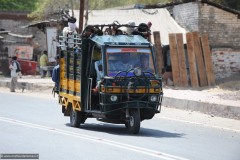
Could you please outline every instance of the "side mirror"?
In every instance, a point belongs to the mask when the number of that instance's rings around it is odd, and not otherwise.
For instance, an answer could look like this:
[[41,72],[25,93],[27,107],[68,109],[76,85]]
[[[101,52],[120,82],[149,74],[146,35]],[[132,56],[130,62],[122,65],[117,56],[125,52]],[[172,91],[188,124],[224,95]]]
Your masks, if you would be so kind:
[[98,65],[98,69],[99,71],[103,71],[102,65],[100,65],[102,64]]

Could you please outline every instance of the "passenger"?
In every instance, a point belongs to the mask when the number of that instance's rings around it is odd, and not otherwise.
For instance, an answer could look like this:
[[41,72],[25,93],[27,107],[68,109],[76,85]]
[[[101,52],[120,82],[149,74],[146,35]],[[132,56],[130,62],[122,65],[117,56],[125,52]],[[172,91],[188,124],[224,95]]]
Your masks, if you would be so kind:
[[95,88],[97,83],[97,77],[98,79],[97,70],[95,68],[95,62],[99,61],[100,59],[101,61],[101,49],[99,47],[95,47],[92,54],[93,54],[92,57],[91,65],[90,70],[90,77],[92,77],[93,82],[92,87]]
[[99,47],[95,47],[93,51],[93,55],[92,59],[93,61],[97,61],[101,59],[101,49]]
[[54,92],[58,93],[59,92],[59,88],[60,76],[60,72],[59,74],[60,70],[59,61],[60,61],[60,57],[58,54],[55,58],[56,62],[56,66],[53,68],[52,77],[52,81],[56,83],[55,84],[53,91],[54,89]]
[[89,26],[90,27],[87,27],[82,35],[82,37],[87,38],[93,36],[95,31],[94,32],[94,28],[93,28]]
[[125,35],[126,34],[131,35],[135,29],[135,22],[131,20],[128,22],[128,27],[123,28],[125,27],[121,28],[121,29]]
[[148,27],[147,36],[146,36],[149,42],[150,41],[151,43],[151,29],[152,23],[149,21],[147,24]]
[[95,69],[97,74],[96,82],[96,86],[97,86],[99,81],[103,78],[103,72],[102,63],[101,52],[99,52],[99,55],[100,57],[98,61],[96,61],[94,65],[95,65]]
[[[76,37],[73,35],[77,34],[76,27],[76,18],[72,17],[68,18],[68,27],[64,27],[63,32],[63,36],[66,38],[63,38],[63,43],[65,44],[62,44],[70,48],[73,48],[74,46],[73,41],[74,43],[74,39],[72,38]],[[66,50],[66,47],[63,47],[62,46],[62,50]]]
[[110,28],[106,28],[104,32],[104,35],[111,35],[111,29]]
[[149,67],[149,59],[147,55],[141,55],[140,60],[140,68],[143,70],[141,71],[150,72],[152,73],[153,71],[153,69]]
[[145,38],[148,39],[149,34],[150,32],[149,33],[149,28],[147,24],[143,23],[140,23],[137,28],[137,29],[132,32],[133,35],[140,35]]
[[100,48],[95,48],[93,55],[95,55],[95,60],[92,61],[92,63],[94,66],[91,70],[91,72],[95,72],[95,75],[91,74],[92,79],[93,77],[93,82],[96,82],[92,84],[92,93],[96,94],[97,93],[98,93],[99,86],[102,78],[103,78],[103,74],[102,61],[101,51]]
[[115,35],[123,35],[123,31],[121,29],[117,29]]
[[108,70],[109,72],[113,72],[116,71],[115,63],[119,60],[116,55],[117,54],[109,54],[108,57]]

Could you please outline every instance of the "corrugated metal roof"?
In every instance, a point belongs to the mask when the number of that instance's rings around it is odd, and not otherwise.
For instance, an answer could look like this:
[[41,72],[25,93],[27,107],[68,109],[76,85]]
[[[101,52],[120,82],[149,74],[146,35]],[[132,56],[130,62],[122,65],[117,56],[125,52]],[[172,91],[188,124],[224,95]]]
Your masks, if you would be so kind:
[[141,45],[139,44],[144,45],[150,45],[150,44],[146,39],[141,36],[137,35],[105,35],[101,36],[95,36],[92,38],[91,39],[95,42],[101,45],[107,44],[112,45]]

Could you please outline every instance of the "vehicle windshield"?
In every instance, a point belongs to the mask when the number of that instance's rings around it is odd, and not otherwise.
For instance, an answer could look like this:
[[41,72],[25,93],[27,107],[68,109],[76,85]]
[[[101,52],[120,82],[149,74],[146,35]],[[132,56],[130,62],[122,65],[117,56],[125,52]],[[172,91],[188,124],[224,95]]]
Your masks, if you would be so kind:
[[[128,71],[129,69],[138,68],[136,67],[141,68],[141,70],[144,72],[149,72],[155,74],[155,71],[152,57],[151,50],[148,48],[107,48],[106,54],[107,64],[107,72],[108,76],[114,76],[121,71]],[[130,72],[128,75],[130,74],[131,76]]]

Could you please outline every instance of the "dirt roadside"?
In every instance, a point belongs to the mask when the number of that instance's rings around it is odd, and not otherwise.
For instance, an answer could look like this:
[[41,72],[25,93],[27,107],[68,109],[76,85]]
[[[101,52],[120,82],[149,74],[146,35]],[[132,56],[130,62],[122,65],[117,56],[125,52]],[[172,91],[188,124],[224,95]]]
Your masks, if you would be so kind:
[[227,80],[220,82],[216,85],[212,87],[191,88],[191,87],[184,88],[182,87],[178,87],[164,86],[164,95],[170,97],[174,97],[180,99],[185,99],[197,101],[202,102],[206,102],[219,104],[228,105],[239,106],[240,108],[240,76],[236,78]]

